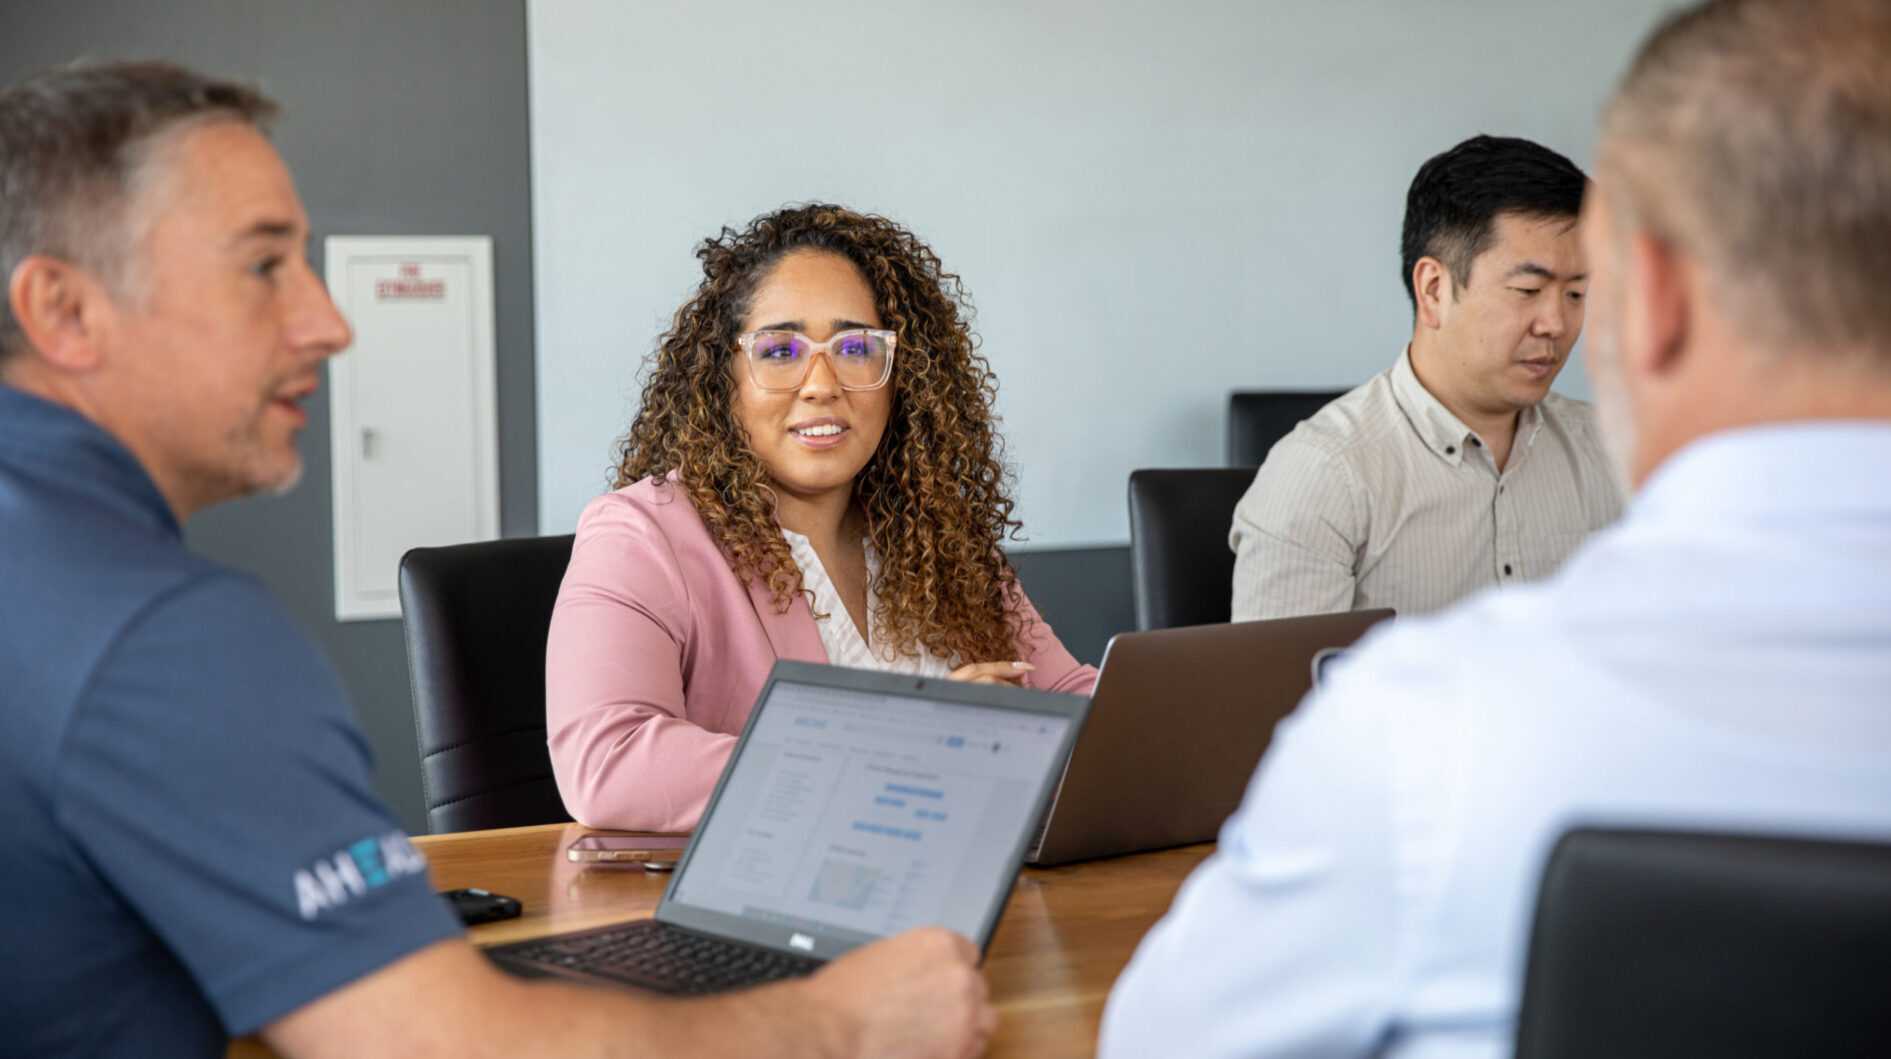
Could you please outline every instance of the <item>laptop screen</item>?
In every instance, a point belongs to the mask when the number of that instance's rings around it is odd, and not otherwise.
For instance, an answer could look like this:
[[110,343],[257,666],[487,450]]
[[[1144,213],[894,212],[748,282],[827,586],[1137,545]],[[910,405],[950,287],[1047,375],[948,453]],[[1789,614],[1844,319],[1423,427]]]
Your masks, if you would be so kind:
[[1080,713],[1038,712],[953,701],[919,690],[940,681],[904,681],[904,691],[863,690],[777,679],[770,684],[666,900],[667,919],[697,911],[739,917],[748,927],[769,926],[755,941],[827,955],[919,925],[942,925],[981,942],[1011,886],[1025,830],[1066,748],[1066,736]]

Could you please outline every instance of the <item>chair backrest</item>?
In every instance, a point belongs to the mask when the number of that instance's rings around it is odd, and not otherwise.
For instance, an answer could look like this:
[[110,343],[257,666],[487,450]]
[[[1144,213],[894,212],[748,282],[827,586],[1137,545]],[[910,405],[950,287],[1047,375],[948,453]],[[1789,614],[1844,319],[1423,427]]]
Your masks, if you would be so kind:
[[1237,468],[1147,469],[1131,472],[1128,488],[1133,592],[1137,630],[1228,622],[1231,612],[1234,557],[1228,542],[1235,507],[1255,477],[1255,467]]
[[1274,444],[1293,430],[1295,426],[1347,391],[1236,391],[1230,394],[1227,423],[1226,462],[1230,467],[1259,466]]
[[544,687],[546,646],[552,609],[572,551],[574,537],[570,536],[512,539],[408,551],[401,561],[399,583],[412,685],[423,786],[431,828],[435,833],[569,821],[553,777],[546,742]]
[[1891,1054],[1891,845],[1713,834],[1578,829],[1564,836],[1549,859],[1540,888],[1518,1028],[1517,1059],[1609,1056],[1615,1059],[1676,1055],[1853,1056]]

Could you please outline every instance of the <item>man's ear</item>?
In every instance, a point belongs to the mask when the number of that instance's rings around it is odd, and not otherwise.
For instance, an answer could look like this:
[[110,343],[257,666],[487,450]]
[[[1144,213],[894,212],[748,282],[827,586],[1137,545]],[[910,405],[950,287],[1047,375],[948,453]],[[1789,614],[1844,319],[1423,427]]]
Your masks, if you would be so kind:
[[1425,255],[1414,264],[1412,278],[1419,324],[1434,331],[1442,327],[1448,314],[1448,303],[1452,295],[1452,279],[1446,266],[1436,258]]
[[27,346],[36,356],[59,370],[81,374],[96,368],[102,357],[102,328],[110,318],[112,303],[102,283],[88,271],[63,260],[45,255],[30,255],[19,263],[10,274],[6,290],[9,307],[25,337]]
[[1624,346],[1622,353],[1628,369],[1645,376],[1663,376],[1678,371],[1687,350],[1692,304],[1684,263],[1671,244],[1643,230],[1628,236],[1624,283]]

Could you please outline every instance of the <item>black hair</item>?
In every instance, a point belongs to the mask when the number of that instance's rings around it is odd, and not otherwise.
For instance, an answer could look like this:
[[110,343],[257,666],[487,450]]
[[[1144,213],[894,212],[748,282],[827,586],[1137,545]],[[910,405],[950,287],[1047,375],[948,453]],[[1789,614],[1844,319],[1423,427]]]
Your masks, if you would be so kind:
[[1430,256],[1444,263],[1457,287],[1468,283],[1473,262],[1492,242],[1497,217],[1505,212],[1540,219],[1577,218],[1587,177],[1566,156],[1527,139],[1477,135],[1427,160],[1419,169],[1408,190],[1401,242],[1402,282],[1416,310],[1413,270],[1419,258]]

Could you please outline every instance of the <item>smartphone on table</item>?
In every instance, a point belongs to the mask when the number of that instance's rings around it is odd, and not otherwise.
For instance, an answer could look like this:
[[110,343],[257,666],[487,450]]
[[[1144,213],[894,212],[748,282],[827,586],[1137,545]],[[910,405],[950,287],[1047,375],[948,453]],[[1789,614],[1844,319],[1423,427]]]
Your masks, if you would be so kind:
[[470,926],[488,922],[518,917],[521,913],[522,905],[517,899],[478,888],[463,888],[444,892],[440,894],[454,909],[463,924]]
[[690,835],[620,835],[594,834],[582,836],[571,843],[565,854],[571,862],[602,867],[639,867],[647,871],[671,871],[690,839]]

